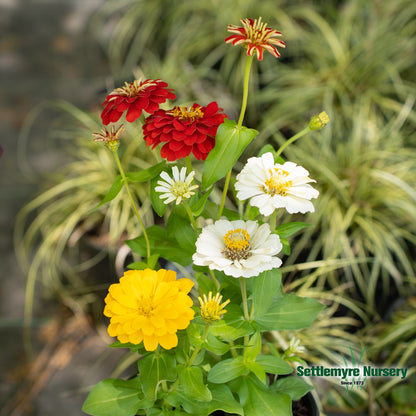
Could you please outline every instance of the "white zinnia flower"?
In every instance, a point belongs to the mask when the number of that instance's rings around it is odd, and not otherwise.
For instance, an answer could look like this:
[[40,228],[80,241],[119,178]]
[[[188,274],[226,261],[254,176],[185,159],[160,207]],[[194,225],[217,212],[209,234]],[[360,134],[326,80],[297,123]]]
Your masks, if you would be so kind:
[[173,178],[170,177],[167,173],[163,171],[160,175],[163,180],[157,182],[159,186],[155,187],[155,191],[163,194],[159,197],[166,200],[163,203],[168,204],[176,199],[176,205],[180,204],[181,201],[189,198],[195,193],[191,191],[199,187],[196,185],[190,185],[196,172],[192,171],[187,177],[186,174],[186,169],[184,166],[179,173],[178,167],[174,166],[172,170]]
[[292,162],[286,162],[282,165],[275,163],[272,153],[264,153],[261,157],[255,157],[249,158],[243,169],[238,175],[235,187],[237,191],[237,198],[241,200],[250,199],[250,204],[259,208],[261,214],[266,216],[271,215],[274,210],[278,208],[285,208],[290,214],[299,213],[314,212],[314,207],[310,200],[318,196],[320,193],[307,183],[317,182],[310,178],[308,171]]
[[282,263],[281,259],[274,256],[281,251],[282,247],[279,236],[275,234],[271,234],[270,228],[268,224],[260,225],[254,221],[241,221],[243,220],[231,221],[221,219],[210,225],[204,227],[196,242],[196,252],[193,256],[194,265],[207,266],[211,269],[223,271],[226,275],[230,275],[234,277],[250,277],[259,275],[261,272],[279,267]]

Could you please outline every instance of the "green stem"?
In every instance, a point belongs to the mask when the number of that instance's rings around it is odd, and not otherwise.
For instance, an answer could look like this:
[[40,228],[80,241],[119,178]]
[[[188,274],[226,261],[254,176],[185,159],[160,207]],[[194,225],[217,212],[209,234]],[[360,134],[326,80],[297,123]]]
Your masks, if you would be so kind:
[[222,197],[220,206],[217,218],[218,221],[221,218],[224,207],[227,194],[231,176],[232,170],[230,170],[227,174],[225,181]]
[[192,171],[192,167],[191,156],[189,155],[190,156],[186,156],[185,159],[187,171],[188,176]]
[[150,247],[150,245],[147,233],[139,212],[129,187],[127,179],[116,150],[113,153],[120,173],[123,180],[124,185],[126,189],[132,205],[134,213],[138,219],[140,225],[146,242],[147,250],[147,258],[149,258],[151,254]]
[[220,285],[220,284],[216,278],[214,273],[213,270],[209,269],[210,274],[215,285],[217,290],[219,291]]
[[186,201],[183,201],[183,204],[190,220],[196,234],[198,228],[194,217],[192,212],[189,206]]
[[245,113],[247,105],[248,92],[249,82],[250,72],[251,66],[253,59],[254,55],[250,56],[247,56],[247,58],[245,68],[244,79],[243,96],[242,105],[238,122],[237,124],[237,128],[241,128]]
[[309,126],[296,134],[286,141],[278,150],[275,155],[277,158],[284,150],[284,149],[298,139],[307,134],[310,130]]
[[274,210],[270,216],[269,220],[270,224],[270,228],[273,233],[276,229],[277,214],[277,210]]
[[[253,60],[253,56],[247,56],[244,75],[243,88],[243,96],[242,103],[239,118],[236,129],[241,129],[242,125],[247,106],[249,85],[250,71]],[[232,171],[231,169],[227,174],[225,181],[221,203],[218,215],[216,220],[220,219],[223,211],[230,180]]]
[[[192,365],[198,354],[201,350],[201,346],[197,347],[196,347],[192,355],[186,364],[185,367],[189,367]],[[209,328],[209,324],[206,324],[204,328],[204,332],[203,333],[202,338],[204,342],[206,341],[206,337],[208,333]],[[171,387],[169,391],[169,393],[173,392],[177,387],[179,383],[179,379],[177,378],[173,385]]]
[[239,278],[241,291],[242,295],[243,305],[244,316],[245,320],[249,321],[249,315],[248,308],[247,297],[246,282],[244,277],[241,277]]

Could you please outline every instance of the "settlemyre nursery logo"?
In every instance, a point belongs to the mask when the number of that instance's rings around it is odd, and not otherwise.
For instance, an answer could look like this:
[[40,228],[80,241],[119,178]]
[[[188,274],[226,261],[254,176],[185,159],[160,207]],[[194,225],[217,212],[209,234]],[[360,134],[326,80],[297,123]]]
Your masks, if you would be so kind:
[[345,367],[337,367],[311,366],[312,367],[297,366],[296,373],[299,376],[304,376],[327,377],[339,378],[340,384],[346,387],[347,392],[354,389],[354,387],[361,390],[364,388],[367,378],[375,378],[400,377],[403,381],[406,377],[408,369],[395,367],[378,367],[370,365],[363,365],[362,361],[366,346],[362,351],[358,360],[355,359],[353,351],[350,345],[351,359],[350,364],[344,355],[342,355],[345,365]]

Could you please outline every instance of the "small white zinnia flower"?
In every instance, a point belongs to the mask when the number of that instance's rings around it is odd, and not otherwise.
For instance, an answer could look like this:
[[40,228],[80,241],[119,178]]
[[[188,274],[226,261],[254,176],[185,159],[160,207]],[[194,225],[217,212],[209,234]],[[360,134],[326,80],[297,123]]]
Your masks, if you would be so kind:
[[317,182],[310,178],[308,171],[292,162],[286,162],[282,165],[275,163],[272,153],[264,153],[261,157],[255,157],[249,158],[243,169],[238,175],[235,187],[237,191],[237,198],[241,200],[250,199],[250,204],[259,208],[261,214],[267,216],[272,214],[275,209],[280,208],[285,208],[290,214],[299,213],[314,212],[314,207],[310,200],[318,197],[319,192],[307,183]]
[[164,203],[168,204],[176,199],[176,205],[180,204],[181,201],[189,198],[195,193],[191,191],[199,187],[196,185],[190,185],[196,172],[192,171],[187,177],[186,174],[186,169],[184,166],[179,173],[179,169],[175,165],[172,169],[173,178],[171,178],[164,170],[160,175],[164,181],[161,180],[156,183],[160,186],[155,187],[155,191],[161,193],[160,198],[165,199]]
[[209,266],[210,269],[223,271],[227,275],[235,277],[250,277],[259,275],[261,272],[279,267],[282,263],[281,259],[274,256],[281,251],[282,247],[279,236],[275,234],[271,234],[270,228],[268,224],[259,225],[256,221],[241,221],[243,220],[231,221],[221,219],[210,225],[204,227],[196,242],[196,252],[193,256],[193,260],[194,264],[202,266]]

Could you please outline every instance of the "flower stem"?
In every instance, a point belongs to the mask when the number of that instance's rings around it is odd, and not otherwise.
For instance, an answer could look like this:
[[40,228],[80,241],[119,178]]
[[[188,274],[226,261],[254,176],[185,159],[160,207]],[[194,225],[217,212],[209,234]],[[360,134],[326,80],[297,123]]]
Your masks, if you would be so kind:
[[277,214],[277,210],[275,209],[270,216],[269,220],[270,224],[270,228],[273,233],[276,229]]
[[150,247],[150,245],[147,233],[139,212],[129,187],[126,175],[122,166],[118,155],[116,149],[113,153],[119,170],[121,176],[123,180],[124,185],[126,189],[133,208],[133,210],[137,218],[142,229],[142,232],[144,236],[146,242],[147,252],[147,258],[149,258],[151,254]]
[[194,217],[192,212],[189,206],[186,201],[183,201],[183,204],[190,220],[196,234],[198,228]]
[[187,170],[187,174],[190,174],[192,171],[192,166],[191,157],[190,155],[185,157],[185,161]]
[[241,277],[239,278],[241,291],[242,295],[243,305],[244,316],[245,320],[249,321],[248,305],[247,301],[247,297],[246,282],[244,277]]
[[220,206],[217,218],[218,221],[221,218],[224,207],[227,194],[231,176],[232,170],[230,170],[227,174],[225,181],[222,197]]
[[284,151],[284,149],[298,139],[305,135],[310,131],[310,127],[308,126],[301,131],[296,134],[286,141],[277,151],[275,155],[276,157],[281,155],[280,154]]
[[[243,96],[241,108],[238,122],[236,128],[239,129],[243,126],[242,125],[247,106],[249,85],[250,71],[253,60],[253,56],[247,56],[245,68],[244,78],[243,85]],[[217,217],[217,221],[221,216],[223,211],[230,180],[232,171],[231,169],[227,174],[225,181],[221,203],[219,210],[218,216]]]
[[217,290],[219,291],[220,285],[220,284],[216,278],[214,273],[213,270],[209,269],[210,274],[215,285]]
[[242,105],[239,118],[237,125],[238,128],[241,128],[245,113],[247,105],[248,91],[251,65],[253,60],[253,55],[251,56],[247,56],[245,68],[244,79],[243,96]]

